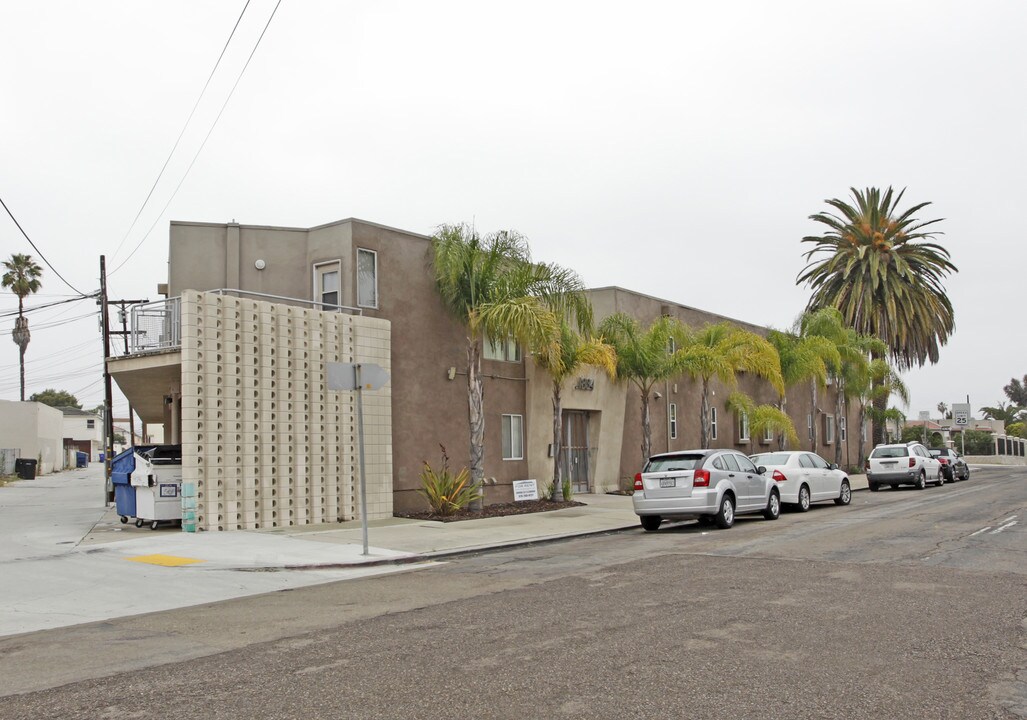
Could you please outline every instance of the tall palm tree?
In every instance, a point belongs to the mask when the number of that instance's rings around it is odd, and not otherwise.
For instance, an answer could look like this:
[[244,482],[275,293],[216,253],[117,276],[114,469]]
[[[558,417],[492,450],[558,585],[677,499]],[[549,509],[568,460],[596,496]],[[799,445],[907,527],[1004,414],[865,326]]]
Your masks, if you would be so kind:
[[[846,324],[861,334],[881,338],[887,345],[891,360],[899,370],[938,361],[940,348],[954,331],[954,312],[942,283],[945,276],[958,270],[949,260],[949,251],[933,241],[939,232],[927,229],[941,220],[919,221],[914,215],[931,203],[919,203],[903,211],[897,210],[905,190],[896,194],[890,186],[885,192],[873,187],[863,190],[851,189],[854,205],[836,198],[825,201],[837,212],[816,213],[809,218],[829,228],[823,235],[803,237],[802,242],[814,245],[804,256],[808,263],[797,279],[797,284],[808,283],[813,292],[807,306],[808,311],[831,306],[841,311]],[[875,426],[875,442],[880,440],[883,430]]]
[[649,401],[655,384],[681,374],[682,369],[680,351],[672,352],[672,338],[676,346],[686,335],[686,329],[677,319],[663,315],[644,328],[635,318],[623,313],[616,313],[604,319],[600,326],[600,332],[615,349],[617,362],[616,371],[617,379],[628,381],[638,389],[640,394],[642,437],[641,451],[643,465],[651,455],[652,442]]
[[679,365],[683,371],[701,383],[700,425],[701,429],[701,444],[703,448],[709,448],[710,434],[709,396],[711,379],[716,378],[732,389],[737,385],[737,373],[742,371],[749,372],[770,382],[779,394],[783,394],[784,388],[779,357],[774,347],[767,339],[729,323],[709,324],[697,331],[688,331],[681,344]]
[[[513,337],[524,345],[538,348],[557,341],[561,317],[568,313],[587,326],[591,319],[590,308],[583,294],[584,285],[575,273],[556,265],[532,262],[526,238],[513,231],[502,231],[482,236],[470,225],[441,225],[431,240],[433,271],[437,289],[445,306],[467,329],[468,396],[470,463],[471,482],[474,487],[481,487],[484,477],[484,440],[483,383],[481,373],[481,348],[484,337],[495,340]],[[481,509],[481,498],[472,503],[472,509]]]
[[39,291],[41,283],[42,268],[33,260],[31,255],[15,253],[9,259],[2,262],[5,271],[0,281],[0,286],[10,289],[18,298],[18,315],[12,335],[13,340],[19,347],[20,371],[20,400],[25,401],[25,386],[24,357],[30,338],[28,320],[23,313],[23,302],[24,298]]
[[558,344],[547,342],[535,350],[533,359],[538,366],[546,370],[552,379],[553,431],[553,485],[551,499],[555,501],[561,498],[563,484],[562,471],[562,388],[566,380],[586,365],[597,367],[605,371],[611,379],[616,379],[617,357],[614,347],[602,339],[579,334],[565,319],[561,324]]

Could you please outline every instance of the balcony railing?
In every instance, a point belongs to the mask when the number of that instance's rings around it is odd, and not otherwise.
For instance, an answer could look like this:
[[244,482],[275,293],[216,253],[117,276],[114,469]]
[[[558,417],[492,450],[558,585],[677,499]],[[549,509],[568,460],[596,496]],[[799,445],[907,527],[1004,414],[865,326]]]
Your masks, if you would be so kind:
[[[177,297],[134,306],[131,311],[131,328],[129,336],[129,354],[138,354],[176,349],[181,346],[181,299]],[[336,311],[362,315],[362,309],[347,306],[333,305],[305,299],[295,298],[231,289],[220,289],[207,292],[217,294],[254,297],[261,300],[316,308],[327,312]]]

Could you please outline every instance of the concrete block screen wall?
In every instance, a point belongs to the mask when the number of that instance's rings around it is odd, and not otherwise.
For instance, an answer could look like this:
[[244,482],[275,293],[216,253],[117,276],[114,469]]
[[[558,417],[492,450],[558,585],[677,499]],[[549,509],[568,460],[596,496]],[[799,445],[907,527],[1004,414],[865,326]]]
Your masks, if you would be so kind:
[[[325,362],[370,362],[390,370],[390,324],[384,320],[187,290],[182,295],[182,389],[183,527],[186,531],[248,529],[336,522],[359,519],[357,434],[354,393],[327,391],[325,384]],[[391,383],[381,389],[363,394],[368,519],[392,515]]]

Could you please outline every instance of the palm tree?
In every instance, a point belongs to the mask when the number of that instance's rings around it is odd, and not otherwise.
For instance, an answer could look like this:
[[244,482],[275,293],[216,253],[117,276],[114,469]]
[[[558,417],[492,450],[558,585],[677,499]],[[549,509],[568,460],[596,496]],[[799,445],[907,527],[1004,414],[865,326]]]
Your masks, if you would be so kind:
[[748,395],[738,392],[734,392],[729,395],[726,405],[728,410],[738,414],[744,413],[749,420],[750,437],[758,437],[768,430],[797,445],[799,441],[794,425],[790,417],[779,407],[767,404],[757,405]]
[[679,365],[682,371],[701,382],[701,403],[700,412],[701,444],[704,449],[709,447],[710,431],[709,403],[710,381],[715,378],[732,389],[737,385],[737,373],[742,371],[749,372],[769,381],[779,394],[783,394],[784,388],[779,357],[774,347],[767,339],[728,323],[709,324],[700,330],[687,332],[681,344]]
[[[927,229],[941,220],[918,221],[913,215],[931,203],[920,203],[901,212],[897,209],[905,190],[896,194],[890,187],[882,193],[878,188],[852,189],[854,206],[838,198],[825,201],[839,214],[829,212],[813,214],[810,219],[828,227],[822,236],[806,236],[801,242],[814,244],[804,256],[808,263],[797,279],[797,284],[808,283],[813,292],[807,306],[808,311],[832,306],[842,313],[845,324],[863,335],[878,337],[884,341],[894,364],[900,370],[938,360],[940,346],[945,344],[954,329],[954,312],[942,283],[943,277],[958,270],[950,261],[948,250],[933,241],[939,232]],[[880,439],[883,429],[875,427],[875,442]]]
[[[850,396],[856,398],[858,402],[859,430],[858,457],[861,464],[865,458],[864,431],[868,418],[872,421],[875,427],[883,427],[886,420],[890,419],[899,420],[905,417],[897,408],[887,408],[888,401],[892,395],[897,396],[907,406],[909,402],[909,393],[898,372],[884,359],[879,357],[871,360],[862,373],[854,373],[847,380],[847,385]],[[879,399],[883,401],[874,403]]]
[[986,419],[999,420],[1008,425],[1023,420],[1025,409],[1012,403],[1007,403],[1000,401],[997,406],[982,406],[980,410]]
[[[484,436],[483,383],[481,373],[481,345],[484,338],[494,339],[513,338],[525,345],[538,348],[557,341],[560,324],[558,319],[568,313],[587,326],[591,319],[590,308],[583,294],[584,286],[577,274],[556,265],[532,262],[526,238],[513,231],[502,231],[482,236],[472,226],[462,225],[441,225],[431,239],[433,271],[437,289],[444,304],[468,331],[467,342],[469,433],[471,483],[475,487],[481,487],[484,477]],[[472,504],[472,509],[480,509],[482,501],[481,497]]]
[[[830,367],[841,360],[835,344],[826,338],[814,335],[804,337],[797,334],[772,330],[768,335],[768,340],[778,352],[781,368],[784,389],[809,381],[814,389],[826,386]],[[786,404],[786,395],[783,390],[780,394],[779,408],[784,412]],[[779,446],[784,449],[785,435],[779,435]],[[798,446],[798,438],[794,441]]]
[[651,455],[651,430],[649,400],[656,383],[679,375],[682,371],[680,351],[672,352],[673,344],[677,344],[686,336],[686,329],[677,319],[667,316],[661,316],[644,329],[635,318],[623,313],[616,313],[604,319],[600,327],[600,332],[616,350],[616,379],[628,381],[637,387],[640,393],[642,433],[641,451],[643,465]]
[[617,371],[617,357],[615,349],[601,338],[586,337],[574,330],[565,319],[561,324],[559,342],[555,344],[547,342],[534,351],[534,362],[549,373],[553,382],[552,400],[553,408],[553,485],[551,499],[555,501],[560,499],[563,485],[561,456],[562,448],[562,389],[564,382],[586,364],[605,370],[611,379],[615,379]]
[[18,315],[12,337],[15,343],[19,346],[20,366],[20,400],[25,401],[25,386],[24,357],[30,338],[28,320],[23,313],[23,302],[24,298],[39,291],[41,283],[42,268],[33,260],[31,255],[15,253],[7,260],[2,263],[6,271],[0,279],[0,286],[10,289],[18,298]]

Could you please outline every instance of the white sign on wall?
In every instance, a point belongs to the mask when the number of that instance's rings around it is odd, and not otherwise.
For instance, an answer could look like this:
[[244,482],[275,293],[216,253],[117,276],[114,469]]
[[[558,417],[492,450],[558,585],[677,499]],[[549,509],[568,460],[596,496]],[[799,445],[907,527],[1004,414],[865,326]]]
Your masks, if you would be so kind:
[[537,482],[535,479],[512,481],[514,501],[539,500]]

